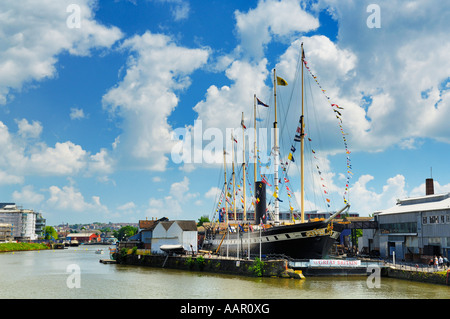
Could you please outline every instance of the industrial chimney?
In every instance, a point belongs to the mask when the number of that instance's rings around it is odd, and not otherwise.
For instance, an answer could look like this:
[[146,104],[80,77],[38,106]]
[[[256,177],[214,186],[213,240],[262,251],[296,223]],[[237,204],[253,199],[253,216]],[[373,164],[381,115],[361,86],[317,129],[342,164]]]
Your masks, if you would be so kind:
[[434,182],[432,178],[428,178],[427,180],[426,178],[426,193],[427,197],[429,195],[433,195],[434,193]]

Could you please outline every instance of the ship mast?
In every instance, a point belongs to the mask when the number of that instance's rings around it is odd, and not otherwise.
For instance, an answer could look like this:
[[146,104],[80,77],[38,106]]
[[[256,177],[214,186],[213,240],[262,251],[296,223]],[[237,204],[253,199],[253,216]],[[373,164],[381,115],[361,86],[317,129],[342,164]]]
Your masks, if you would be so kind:
[[256,133],[257,135],[256,126],[256,94],[254,94],[254,177],[255,193],[256,195],[256,191],[257,173],[257,146]]
[[243,135],[242,134],[243,138],[242,142],[243,144],[243,195],[244,199],[243,216],[243,222],[245,223],[247,219],[246,216],[246,172],[245,153],[245,137],[244,114],[242,111],[242,118],[241,123]]
[[279,212],[278,189],[278,143],[277,120],[277,113],[276,90],[277,80],[276,75],[276,71],[274,68],[274,110],[275,114],[274,129],[274,146],[273,150],[274,154],[274,176],[275,198],[275,220],[274,220],[276,224],[279,223]]
[[301,65],[302,69],[301,70],[302,97],[301,114],[301,122],[300,120],[301,128],[300,140],[301,148],[301,223],[304,223],[304,77],[303,75],[304,69],[303,65],[305,56],[304,57],[303,42],[301,45],[301,53],[302,55],[301,60],[302,58]]
[[224,160],[224,169],[225,189],[225,206],[226,222],[228,227],[229,222],[228,217],[228,212],[227,197],[228,193],[227,178],[226,160],[226,154],[227,154],[225,149],[223,150]]
[[234,219],[236,223],[236,200],[235,181],[235,171],[234,164],[235,160],[234,149],[234,143],[235,141],[233,133],[231,137],[233,142],[232,145],[232,172],[233,190],[233,207]]
[[[228,207],[227,201],[228,193],[227,178],[226,159],[226,151],[224,148],[223,152],[224,158],[224,171],[225,187],[224,185],[225,191],[225,215],[226,213],[227,234],[228,238],[226,239],[229,239],[229,226]],[[227,250],[226,252],[228,258],[228,240],[227,242]]]

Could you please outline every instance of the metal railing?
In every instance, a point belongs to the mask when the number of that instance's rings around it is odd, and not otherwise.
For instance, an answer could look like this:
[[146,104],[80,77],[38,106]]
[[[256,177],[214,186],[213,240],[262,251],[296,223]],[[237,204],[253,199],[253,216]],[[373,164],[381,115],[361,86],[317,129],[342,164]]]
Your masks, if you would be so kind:
[[392,267],[396,269],[410,271],[425,272],[429,273],[441,271],[445,271],[450,268],[445,264],[441,266],[428,265],[419,263],[413,263],[397,262],[397,260],[394,264],[392,261],[385,261],[385,265],[388,267]]

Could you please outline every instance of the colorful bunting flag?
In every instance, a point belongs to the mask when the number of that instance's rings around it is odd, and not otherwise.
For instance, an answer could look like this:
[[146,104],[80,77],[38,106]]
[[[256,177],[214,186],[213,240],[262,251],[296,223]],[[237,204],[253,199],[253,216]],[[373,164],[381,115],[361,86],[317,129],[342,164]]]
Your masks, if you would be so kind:
[[289,84],[282,78],[277,76],[277,84],[281,86],[286,86]]
[[264,107],[268,107],[270,106],[264,103],[260,100],[257,98],[256,97],[257,103],[257,104],[262,106]]

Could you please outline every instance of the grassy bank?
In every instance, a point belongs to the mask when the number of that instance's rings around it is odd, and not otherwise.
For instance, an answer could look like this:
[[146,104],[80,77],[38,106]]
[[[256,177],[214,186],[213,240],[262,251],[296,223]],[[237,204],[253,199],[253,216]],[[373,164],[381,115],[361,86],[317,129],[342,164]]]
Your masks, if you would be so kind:
[[1,243],[0,246],[0,252],[24,251],[35,250],[49,249],[48,245],[43,244],[31,243]]

